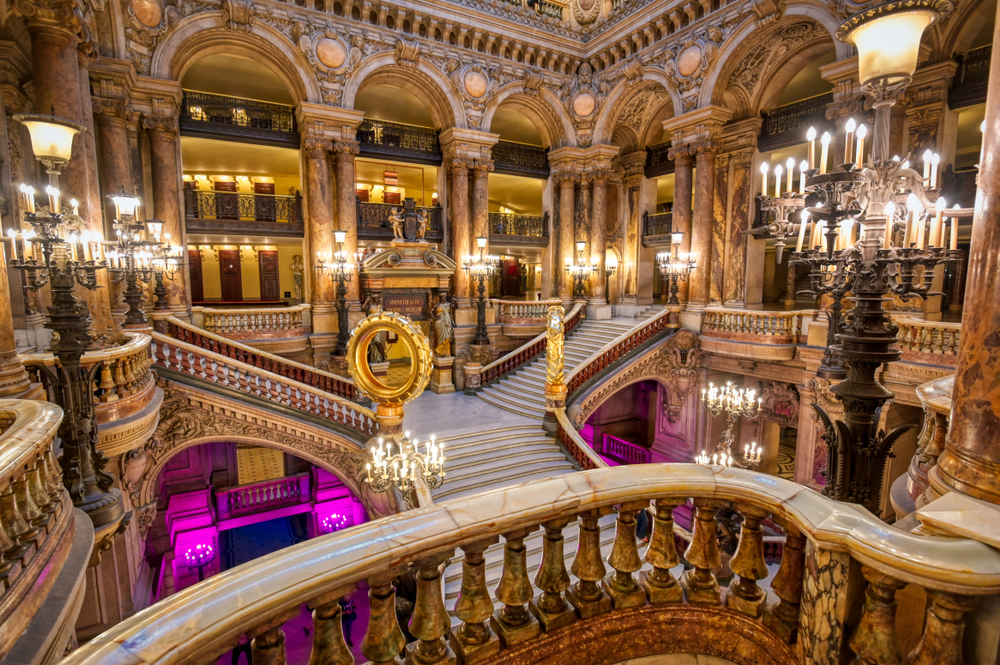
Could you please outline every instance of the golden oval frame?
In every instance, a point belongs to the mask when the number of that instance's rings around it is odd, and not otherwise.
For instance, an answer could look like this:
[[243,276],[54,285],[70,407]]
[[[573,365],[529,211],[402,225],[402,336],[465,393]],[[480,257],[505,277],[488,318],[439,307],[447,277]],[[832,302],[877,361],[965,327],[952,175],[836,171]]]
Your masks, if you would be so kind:
[[[400,406],[414,399],[421,394],[429,383],[432,366],[432,355],[429,341],[420,328],[407,317],[391,312],[380,312],[363,319],[353,330],[348,341],[347,356],[349,374],[360,392],[376,403]],[[411,358],[410,373],[402,385],[395,387],[385,385],[375,377],[367,360],[368,347],[375,335],[383,331],[395,333],[400,341],[406,346]]]

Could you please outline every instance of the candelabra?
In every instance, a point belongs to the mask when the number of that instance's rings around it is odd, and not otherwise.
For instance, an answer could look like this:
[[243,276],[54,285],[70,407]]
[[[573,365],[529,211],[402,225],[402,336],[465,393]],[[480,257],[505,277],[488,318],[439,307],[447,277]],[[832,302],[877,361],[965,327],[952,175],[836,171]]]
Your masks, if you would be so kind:
[[[725,413],[729,424],[711,458],[713,465],[734,466],[756,469],[760,462],[762,448],[757,447],[756,442],[745,447],[742,463],[732,457],[732,448],[734,441],[734,427],[739,418],[755,419],[760,415],[761,398],[754,402],[755,391],[748,389],[738,389],[729,382],[720,390],[710,383],[709,388],[702,390],[702,402],[713,418]],[[704,451],[696,460],[700,463],[707,464],[709,457]]]
[[679,249],[683,239],[683,232],[672,232],[671,236],[672,250],[668,252],[661,252],[656,255],[657,265],[665,281],[669,281],[670,296],[668,301],[668,305],[680,305],[677,295],[679,290],[678,282],[680,277],[688,277],[697,266],[692,254],[688,253],[681,253]]
[[463,260],[463,268],[477,284],[477,326],[471,345],[478,346],[488,346],[490,342],[486,325],[486,282],[498,270],[500,262],[498,257],[484,254],[488,239],[481,236],[476,238],[479,251],[479,257],[465,256]]
[[214,549],[211,544],[199,544],[185,551],[184,557],[186,565],[197,569],[199,582],[204,581],[205,577],[204,572],[205,567],[214,560],[215,554]]
[[573,280],[574,285],[573,292],[574,299],[580,299],[584,297],[584,285],[591,275],[596,272],[597,266],[591,263],[587,262],[584,256],[584,251],[586,244],[584,241],[576,241],[577,258],[577,262],[573,263],[571,259],[567,256],[565,269],[568,274]]
[[617,257],[614,253],[608,252],[605,261],[605,286],[606,304],[610,304],[610,294],[609,283],[610,277],[614,275],[617,271],[618,266]]
[[74,294],[76,284],[90,290],[98,288],[97,271],[107,266],[100,256],[101,238],[72,232],[83,225],[75,210],[64,210],[60,204],[58,178],[60,170],[71,158],[73,137],[85,127],[63,119],[41,115],[19,115],[13,117],[28,128],[35,156],[47,167],[49,178],[49,206],[36,210],[33,188],[22,186],[23,226],[32,227],[12,237],[10,266],[23,272],[27,289],[36,291],[47,284],[51,291],[45,327],[54,332],[50,349],[57,359],[56,365],[41,365],[39,370],[54,394],[54,399],[65,413],[59,432],[62,450],[60,461],[65,486],[75,506],[88,514],[97,530],[123,521],[124,513],[121,492],[113,486],[114,478],[103,470],[108,460],[98,448],[98,431],[94,408],[94,378],[102,364],[98,362],[84,369],[80,360],[92,342],[88,309]]
[[[139,287],[140,283],[150,283],[155,273],[153,265],[153,250],[160,246],[159,238],[162,222],[154,220],[147,222],[136,221],[139,199],[123,193],[109,196],[113,202],[116,211],[113,225],[117,238],[108,257],[109,263],[108,269],[114,283],[125,282],[123,299],[128,306],[125,316],[125,327],[145,327],[147,322],[141,305],[145,298],[144,289]],[[148,241],[145,236],[147,229],[150,235],[156,235],[157,241]]]
[[443,444],[436,443],[433,434],[426,444],[425,453],[421,453],[417,442],[411,441],[409,432],[405,432],[403,438],[396,444],[398,449],[396,453],[392,453],[393,441],[385,442],[381,436],[378,440],[378,448],[370,447],[371,461],[366,464],[366,479],[370,487],[376,492],[383,493],[393,486],[405,496],[420,482],[430,489],[435,489],[442,485],[445,475],[444,467],[445,459]]
[[334,232],[334,238],[337,249],[332,255],[328,254],[317,253],[317,269],[321,272],[330,272],[332,278],[336,283],[336,307],[338,315],[338,332],[333,357],[346,357],[349,332],[348,312],[346,296],[347,292],[347,284],[351,282],[355,266],[351,263],[349,254],[343,250],[343,246],[346,241],[346,231],[339,230]]
[[[903,93],[915,70],[920,39],[925,28],[938,19],[950,4],[939,0],[914,0],[908,3],[889,3],[875,7],[846,21],[837,31],[837,39],[858,47],[861,84],[876,111],[871,155],[864,163],[864,133],[853,123],[848,123],[843,164],[827,172],[828,137],[824,136],[822,156],[817,169],[814,159],[815,131],[809,135],[810,168],[806,172],[806,208],[813,225],[808,248],[802,248],[807,229],[803,223],[791,264],[807,266],[814,293],[851,294],[852,306],[834,329],[835,343],[830,345],[831,355],[844,363],[847,378],[830,389],[845,404],[845,421],[833,422],[821,408],[814,405],[825,427],[829,458],[825,493],[835,499],[857,503],[878,513],[884,471],[894,443],[912,424],[887,433],[877,430],[881,407],[895,395],[874,377],[879,366],[899,359],[895,325],[882,305],[891,293],[903,298],[932,295],[930,273],[940,263],[957,260],[957,220],[953,218],[950,249],[944,248],[943,204],[932,203],[936,178],[925,170],[924,178],[898,157],[889,157],[889,123],[891,108]],[[918,207],[938,210],[931,220]],[[906,208],[905,222],[897,220],[897,212]],[[925,241],[924,231],[930,220],[930,234]],[[899,230],[903,231],[902,242],[897,243]]]
[[153,248],[153,266],[155,282],[153,293],[156,297],[153,310],[169,310],[168,292],[164,280],[174,281],[181,266],[185,265],[182,256],[182,249],[178,246],[169,246],[170,234],[165,234],[167,243]]

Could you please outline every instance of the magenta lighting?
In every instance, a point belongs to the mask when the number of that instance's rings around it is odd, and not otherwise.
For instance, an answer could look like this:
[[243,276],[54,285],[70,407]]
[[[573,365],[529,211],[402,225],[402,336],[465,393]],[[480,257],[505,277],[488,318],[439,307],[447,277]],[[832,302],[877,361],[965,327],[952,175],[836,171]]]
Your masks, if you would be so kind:
[[210,562],[214,557],[214,550],[211,544],[199,544],[186,551],[184,555],[187,565],[192,567],[203,566]]
[[333,513],[321,519],[321,529],[323,533],[332,533],[341,530],[347,526],[347,517],[340,515],[337,513]]

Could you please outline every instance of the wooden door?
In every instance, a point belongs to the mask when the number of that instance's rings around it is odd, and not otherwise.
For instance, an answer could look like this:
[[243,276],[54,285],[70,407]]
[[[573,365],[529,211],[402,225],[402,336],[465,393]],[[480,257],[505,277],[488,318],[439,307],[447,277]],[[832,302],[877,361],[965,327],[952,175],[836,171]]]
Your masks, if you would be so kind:
[[280,299],[278,268],[278,254],[276,250],[258,251],[259,261],[260,287],[261,299],[263,301],[276,300]]
[[505,259],[502,265],[501,297],[519,297],[523,295],[520,286],[520,264],[517,258]]
[[188,264],[191,287],[192,301],[199,302],[204,300],[204,294],[202,272],[202,267],[200,250],[188,250],[189,258]]
[[239,250],[219,250],[221,295],[223,302],[242,302],[242,281],[240,255]]

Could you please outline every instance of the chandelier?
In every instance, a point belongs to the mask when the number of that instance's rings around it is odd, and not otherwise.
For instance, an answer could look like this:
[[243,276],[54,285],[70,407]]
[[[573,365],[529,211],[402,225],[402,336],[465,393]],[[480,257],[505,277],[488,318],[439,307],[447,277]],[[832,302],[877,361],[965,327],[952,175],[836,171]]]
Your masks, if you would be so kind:
[[674,305],[680,305],[677,296],[679,289],[678,280],[682,277],[686,278],[697,266],[692,253],[681,253],[679,249],[683,239],[683,232],[672,232],[671,237],[672,250],[668,252],[661,252],[656,255],[656,261],[661,274],[664,279],[669,279],[670,297],[667,304]]
[[745,447],[742,461],[735,460],[732,455],[734,439],[733,428],[741,416],[752,420],[760,415],[761,399],[754,400],[756,392],[751,389],[737,389],[730,381],[721,389],[710,383],[709,389],[702,389],[702,403],[713,418],[725,413],[728,423],[727,428],[711,457],[704,451],[696,459],[696,463],[729,466],[756,469],[761,461],[761,449],[754,442]]
[[[433,434],[425,445],[425,452],[421,453],[417,442],[410,439],[408,430],[398,443],[391,440],[386,443],[381,436],[378,440],[378,448],[370,446],[371,461],[366,464],[366,480],[375,492],[383,493],[393,486],[405,496],[419,483],[424,483],[430,490],[441,486],[445,478],[444,464],[445,460],[444,444],[436,443]],[[391,452],[395,442],[397,447],[397,453]]]

